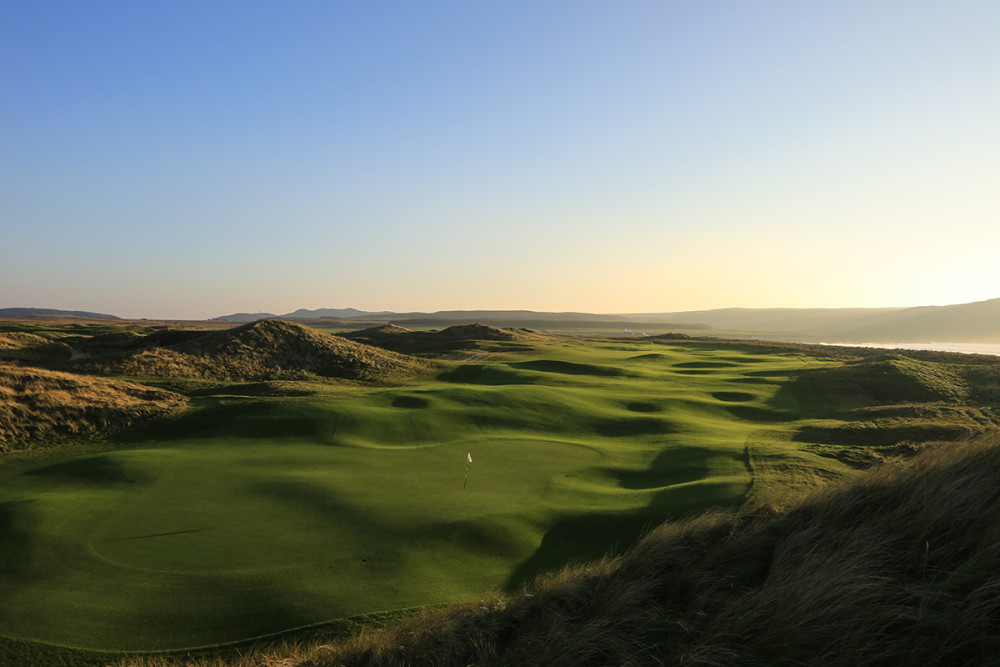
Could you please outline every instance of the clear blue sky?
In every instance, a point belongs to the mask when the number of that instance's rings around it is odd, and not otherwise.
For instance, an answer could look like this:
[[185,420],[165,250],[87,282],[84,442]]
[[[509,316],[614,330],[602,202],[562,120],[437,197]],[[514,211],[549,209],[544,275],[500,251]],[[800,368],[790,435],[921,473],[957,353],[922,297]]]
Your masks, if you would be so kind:
[[89,2],[0,0],[0,305],[94,310],[129,317],[207,318],[232,312],[351,306],[372,310],[483,308],[643,312],[725,307],[892,306],[958,303],[1000,296],[1000,3],[973,1],[402,2]]

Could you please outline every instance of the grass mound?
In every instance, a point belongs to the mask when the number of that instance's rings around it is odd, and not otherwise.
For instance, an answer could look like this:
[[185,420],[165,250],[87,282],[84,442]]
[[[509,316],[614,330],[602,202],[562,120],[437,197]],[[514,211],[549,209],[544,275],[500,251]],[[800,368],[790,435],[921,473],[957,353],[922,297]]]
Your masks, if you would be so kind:
[[500,328],[489,325],[476,323],[467,325],[457,325],[438,331],[414,331],[391,324],[340,334],[345,338],[399,352],[434,357],[448,354],[460,350],[480,349],[485,350],[510,349],[501,347],[520,341],[542,340],[546,336],[527,329],[513,328]]
[[[722,665],[911,665],[994,664],[1000,645],[1000,590],[996,573],[1000,564],[1000,453],[995,440],[975,444],[934,448],[901,465],[879,467],[851,481],[814,494],[794,508],[715,512],[688,521],[663,524],[622,556],[571,568],[541,580],[519,594],[431,611],[387,629],[360,634],[348,640],[247,655],[233,665],[293,665],[319,667],[338,665],[626,665],[649,664]],[[171,665],[165,658],[126,664]]]
[[[325,334],[301,325],[272,319],[258,321],[223,331],[175,331],[155,332],[139,339],[120,340],[128,349],[126,353],[91,361],[85,365],[87,369],[130,376],[189,377],[244,381],[257,381],[279,379],[305,379],[316,376],[367,381],[380,381],[415,372],[421,367],[417,361],[383,349]],[[112,341],[96,341],[103,345]]]
[[438,336],[466,340],[502,340],[507,341],[521,339],[528,337],[524,329],[500,328],[479,323],[474,323],[467,325],[457,325],[449,327],[438,332]]
[[0,364],[0,452],[32,448],[74,437],[86,437],[122,429],[152,418],[170,413],[184,405],[184,400],[176,394],[135,384],[74,375],[60,372]]
[[390,336],[404,334],[410,334],[414,332],[410,329],[392,324],[386,324],[357,331],[344,334],[345,337],[349,337],[355,339],[372,338],[384,336]]
[[45,363],[63,361],[69,359],[72,355],[72,351],[69,346],[61,342],[54,341],[34,333],[13,331],[9,332],[0,332],[0,360],[13,361],[29,363]]
[[997,429],[1000,425],[1000,417],[993,402],[983,400],[970,374],[996,371],[996,364],[963,364],[919,359],[900,355],[880,355],[851,360],[831,367],[803,371],[781,390],[775,404],[792,408],[812,420],[798,428],[794,439],[807,444],[812,451],[863,467],[890,457],[911,453],[923,442],[967,439]]

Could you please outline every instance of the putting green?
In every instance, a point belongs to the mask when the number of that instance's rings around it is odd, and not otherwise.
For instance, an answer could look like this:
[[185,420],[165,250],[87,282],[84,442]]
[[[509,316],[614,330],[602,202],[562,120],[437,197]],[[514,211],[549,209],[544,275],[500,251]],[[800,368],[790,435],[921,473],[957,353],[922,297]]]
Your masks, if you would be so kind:
[[[354,615],[471,598],[517,586],[528,577],[573,558],[593,557],[626,545],[651,524],[710,506],[739,503],[751,483],[745,441],[764,426],[780,431],[782,423],[765,404],[774,396],[782,377],[809,362],[800,357],[645,344],[556,343],[463,368],[417,386],[367,390],[305,385],[313,393],[298,397],[220,395],[201,399],[192,411],[139,446],[0,472],[0,623],[4,636],[69,646],[107,650],[153,650],[229,642]],[[766,382],[745,382],[770,372]]]

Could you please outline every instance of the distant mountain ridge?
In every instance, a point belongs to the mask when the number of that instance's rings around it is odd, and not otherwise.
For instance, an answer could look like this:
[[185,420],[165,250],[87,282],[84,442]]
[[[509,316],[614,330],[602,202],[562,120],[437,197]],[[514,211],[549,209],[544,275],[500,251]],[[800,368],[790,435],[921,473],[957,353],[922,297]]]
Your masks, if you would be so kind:
[[[406,326],[443,326],[479,322],[499,327],[568,328],[626,328],[634,330],[713,330],[758,334],[810,341],[871,343],[944,342],[1000,342],[1000,298],[958,305],[888,308],[790,308],[768,309],[735,308],[657,313],[600,314],[576,312],[541,312],[525,310],[453,310],[428,313],[415,312],[365,311],[354,308],[299,310],[280,317],[301,320],[325,318],[340,320],[346,324],[378,321]],[[233,321],[252,321],[269,315],[259,314],[250,316],[233,315],[218,319]]]
[[[716,329],[785,335],[790,334],[814,340],[824,339],[828,342],[884,343],[931,342],[1000,342],[1000,298],[984,301],[944,306],[926,306],[906,308],[782,309],[726,309],[654,314],[674,322],[696,322],[706,324]],[[634,315],[651,319],[655,315]]]
[[32,318],[36,317],[40,318],[47,317],[79,318],[86,319],[121,319],[114,315],[105,314],[82,311],[72,311],[55,309],[33,308],[2,308],[0,311],[0,317],[5,318]]
[[[497,327],[525,327],[537,329],[588,329],[612,332],[625,329],[655,333],[682,330],[710,330],[808,342],[885,343],[947,342],[954,343],[1000,343],[1000,298],[964,304],[899,308],[786,308],[770,309],[734,308],[656,313],[632,313],[600,314],[576,312],[544,312],[525,310],[451,310],[431,312],[366,311],[354,308],[301,309],[282,315],[270,313],[238,313],[217,317],[213,321],[240,323],[276,318],[305,322],[324,319],[359,328],[381,324],[442,327],[477,322]],[[0,308],[0,317],[15,318],[55,317],[101,319],[122,319],[116,316],[89,312],[34,308]]]
[[209,321],[224,321],[240,323],[248,322],[252,322],[260,320],[286,317],[290,316],[281,316],[271,313],[235,313],[229,315],[221,316],[213,318]]

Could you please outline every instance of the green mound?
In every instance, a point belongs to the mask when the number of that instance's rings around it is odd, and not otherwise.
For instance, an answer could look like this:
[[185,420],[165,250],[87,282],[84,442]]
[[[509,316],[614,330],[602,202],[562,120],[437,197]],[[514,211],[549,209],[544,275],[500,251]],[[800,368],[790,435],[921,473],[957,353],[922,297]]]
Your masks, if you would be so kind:
[[374,338],[400,335],[411,334],[414,332],[407,328],[392,324],[387,324],[342,334],[345,337],[355,339]]
[[219,331],[169,331],[154,333],[140,339],[128,340],[127,345],[132,351],[122,355],[82,362],[80,367],[90,371],[142,377],[195,377],[226,380],[249,381],[322,377],[369,381],[381,381],[415,373],[423,367],[420,362],[386,350],[320,333],[308,327],[279,320],[262,320],[231,329]]
[[[439,363],[445,372],[392,386],[307,380],[235,379],[231,382],[170,381],[188,389],[192,406],[177,418],[113,442],[127,449],[35,461],[0,470],[0,598],[0,632],[11,638],[105,650],[181,648],[232,641],[362,616],[519,590],[528,581],[571,562],[624,552],[649,527],[707,509],[785,498],[854,472],[863,452],[877,451],[883,458],[912,453],[917,446],[824,442],[831,430],[806,442],[808,429],[893,425],[900,437],[932,423],[996,425],[995,405],[979,405],[965,366],[919,359],[890,364],[895,380],[851,378],[861,368],[896,360],[877,356],[831,359],[773,347],[749,352],[736,344],[542,339],[474,342],[475,363]],[[237,359],[253,368],[274,369],[276,354],[298,359],[325,341],[359,344],[277,322],[264,322],[229,330],[149,334],[116,360],[156,351],[225,364]],[[855,386],[863,380],[877,386],[930,386],[935,400],[915,401],[909,388],[896,403]],[[944,401],[940,383],[969,388]],[[444,341],[437,333],[397,332],[385,336],[404,340],[420,334]],[[823,382],[829,373],[852,382]],[[613,654],[595,664],[619,664]]]
[[447,328],[438,332],[438,336],[466,340],[485,340],[508,341],[526,338],[525,330],[520,330],[507,328],[503,329],[489,325],[476,323],[468,325],[458,325]]
[[424,356],[447,356],[457,351],[472,350],[512,350],[514,344],[542,340],[547,337],[529,330],[514,328],[500,328],[477,323],[468,325],[457,325],[438,331],[413,331],[391,324],[340,334],[342,337],[387,349],[409,354],[416,354]]
[[786,511],[775,508],[711,513],[688,521],[662,524],[624,555],[575,567],[544,579],[518,595],[453,606],[353,640],[258,655],[259,661],[283,659],[316,667],[379,665],[570,665],[994,665],[1000,642],[996,617],[1000,604],[996,579],[1000,518],[1000,448],[991,445],[934,450],[902,467],[882,467],[850,484],[819,493]]
[[867,359],[801,375],[791,390],[798,394],[801,400],[811,404],[843,406],[938,401],[960,401],[969,398],[969,389],[958,370],[951,370],[948,364],[926,362],[902,356],[872,360]]

